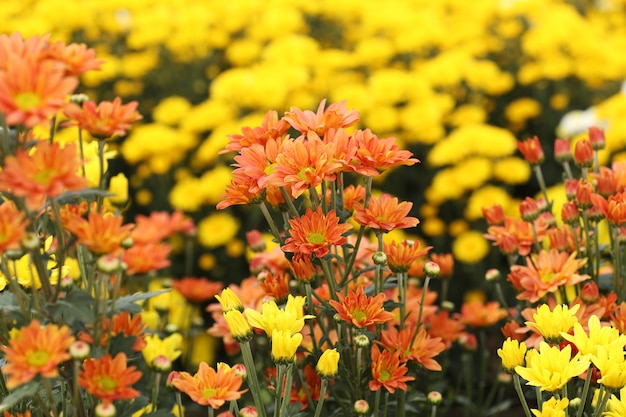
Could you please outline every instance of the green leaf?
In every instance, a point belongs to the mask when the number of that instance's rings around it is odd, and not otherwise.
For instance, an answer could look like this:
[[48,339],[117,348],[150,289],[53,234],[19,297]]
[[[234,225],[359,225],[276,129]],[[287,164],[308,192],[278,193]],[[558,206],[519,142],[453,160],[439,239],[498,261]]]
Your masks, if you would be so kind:
[[76,322],[85,322],[88,317],[90,322],[93,315],[92,308],[94,304],[94,300],[92,296],[85,291],[73,291],[68,293],[66,297],[58,300],[53,304],[49,305],[49,310],[54,321],[59,322],[63,322],[71,326]]
[[14,406],[21,401],[25,399],[29,399],[33,397],[39,390],[40,386],[39,382],[35,381],[30,382],[22,385],[13,390],[10,394],[5,397],[0,405],[0,412],[7,410]]
[[[164,289],[156,291],[135,293],[135,294],[124,296],[116,300],[115,305],[114,311],[111,312],[114,314],[123,311],[131,313],[139,313],[141,310],[141,306],[136,301],[143,301],[153,297],[170,291],[170,289]],[[109,300],[109,307],[113,307],[113,302]]]

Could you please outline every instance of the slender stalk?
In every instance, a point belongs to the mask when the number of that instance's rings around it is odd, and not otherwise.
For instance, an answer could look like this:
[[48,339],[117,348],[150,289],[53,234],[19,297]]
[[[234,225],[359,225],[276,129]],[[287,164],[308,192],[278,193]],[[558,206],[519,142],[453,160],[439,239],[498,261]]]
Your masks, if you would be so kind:
[[208,417],[214,417],[214,410],[212,406],[208,406]]
[[322,378],[320,390],[320,395],[319,400],[316,407],[314,417],[320,417],[323,406],[325,396],[328,384],[328,379],[326,378]]
[[609,398],[611,397],[611,392],[605,389],[605,387],[601,385],[599,397],[601,399],[596,407],[595,411],[594,412],[593,417],[597,417],[601,416],[605,408]]
[[81,161],[81,167],[82,177],[86,179],[86,171],[85,162],[86,164],[84,149],[84,142],[82,133],[82,129],[78,126],[78,137],[79,149]]
[[327,259],[320,259],[321,265],[328,284],[329,288],[330,297],[334,300],[338,300],[337,291],[336,287],[337,287],[336,279],[332,272],[331,267]]
[[276,367],[277,373],[276,388],[274,402],[274,417],[278,417],[280,409],[280,400],[283,396],[283,392],[284,386],[283,387],[285,376],[285,369],[286,371],[285,365],[277,364]]
[[266,417],[265,408],[261,396],[261,390],[253,358],[249,341],[244,341],[240,343],[243,359],[247,372],[248,379],[247,379],[259,417]]
[[266,220],[269,226],[273,236],[274,236],[281,245],[284,243],[282,239],[281,235],[268,209],[266,204],[262,201],[259,205],[260,209]]
[[175,391],[176,402],[178,411],[178,415],[182,417],[184,416],[183,406],[182,402],[182,398],[181,393],[177,391],[176,393]]
[[154,382],[153,388],[151,404],[152,404],[152,411],[156,411],[158,407],[159,391],[160,382],[161,376],[161,372],[155,371],[153,384]]
[[517,393],[520,401],[524,410],[525,416],[528,417],[532,417],[531,411],[530,410],[523,392],[522,389],[519,375],[515,374],[514,373],[513,378],[514,386]]
[[285,388],[286,392],[283,398],[280,411],[280,417],[284,417],[286,414],[287,407],[290,402],[291,398],[291,391],[293,376],[293,368],[294,366],[292,362],[291,364],[287,365],[286,373],[286,377]]
[[437,413],[437,405],[433,405],[431,409],[431,417],[436,417]]
[[377,390],[375,396],[374,413],[374,417],[378,417],[379,413],[380,403],[381,388]]
[[550,201],[548,197],[546,184],[543,175],[540,165],[534,165],[533,168],[536,177],[543,195],[545,199],[547,204],[550,205]]
[[298,218],[299,214],[293,203],[291,196],[290,196],[285,188],[286,187],[279,187],[279,188],[287,206],[288,211],[291,216],[294,217]]

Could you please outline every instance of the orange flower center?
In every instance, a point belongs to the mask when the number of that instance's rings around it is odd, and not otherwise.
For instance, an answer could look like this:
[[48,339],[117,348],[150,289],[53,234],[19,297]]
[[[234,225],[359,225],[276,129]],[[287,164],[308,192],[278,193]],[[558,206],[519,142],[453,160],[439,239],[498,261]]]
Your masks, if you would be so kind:
[[40,351],[33,352],[28,358],[28,364],[32,366],[39,367],[41,367],[47,364],[50,358],[50,356],[49,352],[40,350]]
[[41,99],[39,95],[33,92],[24,92],[17,95],[14,100],[17,106],[22,110],[28,110],[39,106]]
[[321,233],[314,232],[307,235],[307,241],[312,244],[322,244],[324,241],[324,235]]
[[108,377],[103,377],[98,380],[98,383],[99,387],[107,391],[111,391],[113,390],[117,387],[117,383],[112,379]]
[[390,379],[391,375],[391,373],[387,370],[384,369],[380,371],[380,375],[379,380],[383,381],[387,381]]
[[209,388],[202,390],[202,394],[203,398],[207,399],[212,397],[216,395],[217,391],[216,389],[212,388]]

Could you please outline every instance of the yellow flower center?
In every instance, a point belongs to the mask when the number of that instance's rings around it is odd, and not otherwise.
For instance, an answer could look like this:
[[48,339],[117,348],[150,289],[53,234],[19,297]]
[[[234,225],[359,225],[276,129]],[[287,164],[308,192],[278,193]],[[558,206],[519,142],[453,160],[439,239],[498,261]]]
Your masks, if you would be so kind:
[[36,173],[34,178],[35,182],[39,183],[40,184],[48,185],[52,176],[53,171],[44,169]]
[[312,244],[322,244],[324,241],[324,236],[322,233],[318,233],[314,232],[315,233],[310,233],[307,237],[307,241]]
[[379,380],[383,381],[387,381],[390,379],[391,375],[391,373],[387,370],[383,369],[382,371],[381,369]]
[[308,176],[309,177],[308,173],[309,174],[315,173],[315,169],[311,167],[307,167],[302,169],[298,172],[298,176],[302,181],[307,180]]
[[109,391],[113,390],[117,387],[117,383],[112,379],[108,377],[104,377],[98,380],[98,385],[103,389],[107,391]]
[[360,310],[356,310],[352,312],[352,316],[358,321],[359,321],[362,319],[367,317],[367,314],[364,312]]
[[26,92],[18,94],[15,98],[15,102],[18,107],[22,110],[28,110],[39,106],[41,99],[39,95],[33,92]]
[[207,399],[213,397],[217,392],[217,390],[213,388],[208,388],[203,390],[202,389],[202,394],[203,398]]
[[34,352],[28,357],[28,364],[32,366],[39,367],[41,367],[47,364],[50,358],[50,354],[46,351],[40,351],[42,350]]

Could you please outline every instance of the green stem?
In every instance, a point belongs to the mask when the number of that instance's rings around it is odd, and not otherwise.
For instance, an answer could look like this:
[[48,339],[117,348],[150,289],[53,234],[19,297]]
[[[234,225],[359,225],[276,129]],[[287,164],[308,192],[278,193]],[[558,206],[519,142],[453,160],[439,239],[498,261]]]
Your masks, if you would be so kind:
[[325,277],[328,284],[329,288],[330,297],[334,300],[338,300],[337,291],[336,287],[337,287],[336,279],[332,272],[332,270],[328,260],[326,259],[320,259],[320,260]]
[[593,365],[590,365],[587,371],[587,374],[585,380],[581,397],[581,403],[576,415],[576,417],[582,417],[588,397],[591,379],[592,375],[592,371]]
[[284,243],[282,239],[281,235],[264,201],[259,204],[260,209],[266,220],[269,226],[273,236],[276,238],[280,245]]
[[279,187],[279,188],[287,206],[289,214],[293,217],[298,218],[299,214],[293,203],[293,201],[284,186]]
[[326,378],[322,378],[320,390],[320,395],[319,400],[316,407],[314,417],[320,417],[323,406],[325,396],[328,384],[328,379]]
[[593,415],[593,417],[597,417],[601,416],[606,406],[608,400],[611,396],[611,392],[607,390],[606,389],[603,385],[601,385],[599,397],[601,400],[598,404]]
[[523,392],[522,389],[519,375],[515,374],[513,376],[514,386],[519,398],[523,408],[526,417],[532,417],[531,411],[530,410]]
[[284,396],[283,393],[284,386],[283,386],[285,375],[285,365],[280,364],[276,364],[277,375],[275,396],[274,401],[274,417],[278,417],[280,409],[280,399]]
[[380,403],[381,388],[377,390],[375,396],[374,413],[374,417],[378,417],[379,413]]
[[155,372],[154,379],[154,384],[153,388],[151,404],[152,404],[152,410],[150,411],[156,411],[158,407],[159,389],[161,376],[161,372]]
[[248,382],[259,417],[266,417],[265,408],[261,396],[261,390],[253,358],[249,341],[244,341],[240,343],[243,359],[247,372]]
[[280,412],[280,417],[286,416],[286,412],[288,404],[290,404],[291,400],[291,392],[293,377],[293,368],[294,366],[292,362],[291,364],[287,365],[286,374],[285,391],[282,402]]
[[536,177],[543,195],[545,199],[549,207],[550,205],[550,201],[548,197],[546,184],[543,175],[540,165],[534,165],[533,168]]
[[182,399],[181,393],[177,391],[175,394],[177,407],[178,411],[178,415],[182,417],[184,414],[183,408]]

